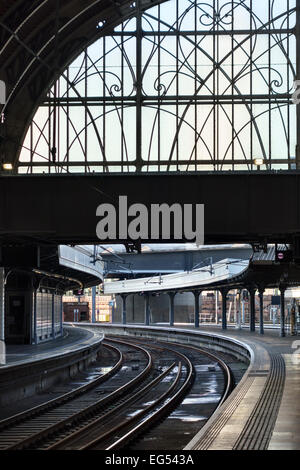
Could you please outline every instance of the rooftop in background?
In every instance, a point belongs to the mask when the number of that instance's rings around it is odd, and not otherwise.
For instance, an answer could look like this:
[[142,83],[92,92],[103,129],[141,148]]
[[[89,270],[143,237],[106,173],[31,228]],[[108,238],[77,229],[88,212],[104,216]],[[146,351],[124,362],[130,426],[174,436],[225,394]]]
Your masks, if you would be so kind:
[[[180,243],[176,244],[142,244],[141,252],[144,253],[172,252],[181,251],[190,251],[213,250],[213,251],[225,249],[236,249],[240,248],[251,249],[251,246],[247,244],[234,244],[212,245],[199,245],[199,246],[194,243]],[[103,254],[109,254],[109,252],[116,254],[122,253],[126,253],[126,249],[124,245],[114,244],[116,245],[108,245],[106,246],[98,245],[98,253]]]

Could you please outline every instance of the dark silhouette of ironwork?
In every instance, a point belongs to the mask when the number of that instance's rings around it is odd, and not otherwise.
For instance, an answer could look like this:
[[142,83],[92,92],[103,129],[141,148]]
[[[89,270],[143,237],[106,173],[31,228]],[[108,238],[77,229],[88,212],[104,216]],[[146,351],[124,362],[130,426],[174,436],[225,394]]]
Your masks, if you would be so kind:
[[299,166],[297,149],[297,119],[298,107],[292,101],[293,88],[299,66],[298,59],[299,14],[294,0],[243,0],[235,1],[209,0],[205,2],[189,0],[169,0],[144,11],[142,1],[138,0],[132,3],[132,16],[113,30],[105,31],[105,21],[98,23],[98,29],[103,31],[102,37],[82,52],[52,87],[36,114],[28,131],[18,165],[21,172],[170,171],[294,169]]

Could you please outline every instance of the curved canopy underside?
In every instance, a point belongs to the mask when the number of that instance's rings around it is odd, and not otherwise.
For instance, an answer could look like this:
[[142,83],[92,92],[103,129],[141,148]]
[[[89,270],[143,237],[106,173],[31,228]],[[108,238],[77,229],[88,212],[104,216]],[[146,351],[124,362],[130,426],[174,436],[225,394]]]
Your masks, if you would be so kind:
[[[3,111],[5,119],[1,126],[1,137],[0,148],[1,156],[5,155],[5,161],[15,164],[20,151],[20,144],[23,140],[27,129],[36,109],[43,100],[52,83],[57,79],[68,64],[87,46],[103,35],[113,31],[114,27],[135,14],[135,5],[132,1],[124,0],[63,0],[2,0],[0,7],[0,80],[5,81],[7,92],[7,100]],[[143,10],[161,2],[148,0],[142,0],[139,7]]]

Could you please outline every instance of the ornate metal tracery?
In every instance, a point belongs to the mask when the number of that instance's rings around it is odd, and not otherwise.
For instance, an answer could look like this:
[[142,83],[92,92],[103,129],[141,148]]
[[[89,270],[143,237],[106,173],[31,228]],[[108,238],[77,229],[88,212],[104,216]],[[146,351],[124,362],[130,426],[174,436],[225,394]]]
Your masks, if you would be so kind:
[[114,35],[105,32],[105,22],[99,23],[98,28],[103,31],[103,36],[76,59],[53,86],[35,116],[24,141],[19,163],[19,172],[145,171],[242,170],[256,169],[255,159],[263,159],[262,169],[294,168],[296,155],[297,118],[296,107],[292,102],[293,84],[296,77],[296,0],[206,0],[169,0],[143,12],[139,0],[132,5],[133,17],[114,29]]

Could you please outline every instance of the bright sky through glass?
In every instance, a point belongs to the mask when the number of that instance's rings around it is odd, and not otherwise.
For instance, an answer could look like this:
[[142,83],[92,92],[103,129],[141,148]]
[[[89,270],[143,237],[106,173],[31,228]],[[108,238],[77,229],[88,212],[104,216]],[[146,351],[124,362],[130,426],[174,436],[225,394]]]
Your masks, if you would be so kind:
[[[53,145],[53,106],[43,106],[38,109],[24,142],[20,160],[24,165],[19,172],[63,171],[111,171],[136,171],[139,138],[141,142],[142,171],[189,170],[239,170],[256,169],[253,165],[254,158],[263,158],[266,163],[261,169],[291,168],[295,157],[296,135],[296,106],[289,103],[295,76],[295,38],[293,34],[279,31],[293,28],[295,24],[295,0],[254,0],[197,2],[186,0],[169,0],[144,12],[141,22],[143,33],[142,43],[141,92],[142,100],[140,118],[137,111],[137,39],[135,33],[138,20],[134,18],[115,28],[115,35],[99,39],[75,60],[64,73],[69,81],[62,77],[58,84],[59,107],[56,122],[57,130],[56,135],[57,159],[66,166],[50,168],[47,164],[51,158],[50,149]],[[88,98],[84,106],[79,97]],[[48,97],[53,97],[53,88]],[[276,32],[268,33],[269,28]]]

